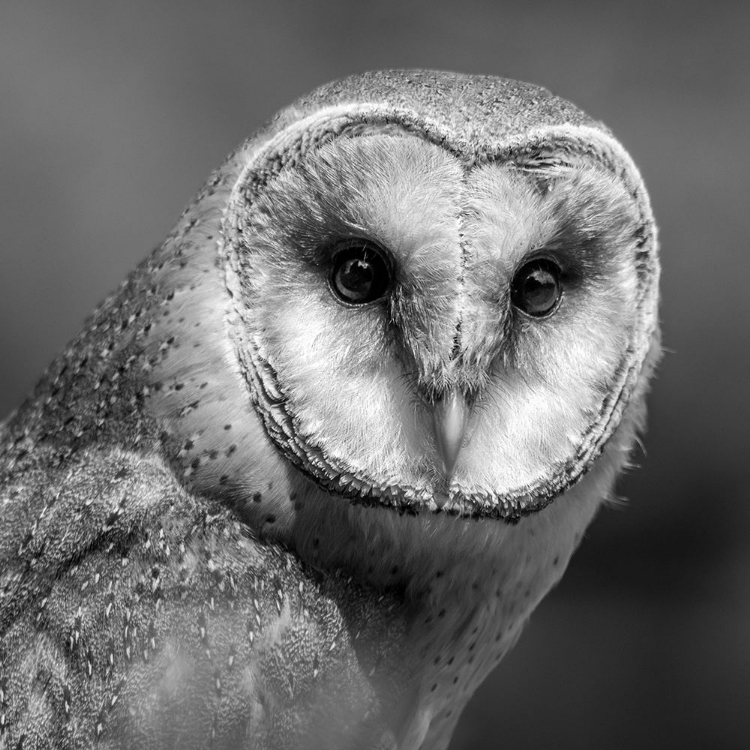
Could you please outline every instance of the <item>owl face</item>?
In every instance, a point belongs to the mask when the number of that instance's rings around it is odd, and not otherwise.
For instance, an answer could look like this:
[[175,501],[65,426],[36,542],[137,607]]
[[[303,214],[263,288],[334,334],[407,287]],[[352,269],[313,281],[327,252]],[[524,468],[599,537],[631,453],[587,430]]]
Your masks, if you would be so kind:
[[249,168],[239,184],[227,229],[231,250],[227,282],[241,312],[239,352],[254,403],[275,445],[319,485],[359,500],[415,510],[427,509],[510,518],[539,509],[583,474],[615,428],[632,386],[632,352],[642,334],[642,281],[636,260],[642,217],[623,181],[596,160],[575,154],[533,162],[512,156],[471,158],[415,131],[392,125],[376,128],[356,127],[306,147],[293,145],[294,159],[279,159],[279,147],[289,152],[292,136],[283,132]]

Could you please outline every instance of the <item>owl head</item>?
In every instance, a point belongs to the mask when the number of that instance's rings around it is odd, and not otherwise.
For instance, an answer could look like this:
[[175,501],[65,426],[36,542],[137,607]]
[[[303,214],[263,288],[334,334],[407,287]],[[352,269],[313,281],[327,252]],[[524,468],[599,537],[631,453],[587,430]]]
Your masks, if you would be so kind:
[[591,468],[629,408],[641,398],[656,345],[658,264],[654,224],[644,185],[631,159],[606,128],[542,88],[501,79],[421,71],[391,71],[357,76],[327,85],[287,109],[232,156],[185,218],[176,240],[195,239],[196,224],[205,223],[216,250],[210,264],[221,271],[227,305],[221,312],[232,346],[221,357],[237,365],[246,401],[273,448],[318,486],[354,502],[513,520],[544,507]]

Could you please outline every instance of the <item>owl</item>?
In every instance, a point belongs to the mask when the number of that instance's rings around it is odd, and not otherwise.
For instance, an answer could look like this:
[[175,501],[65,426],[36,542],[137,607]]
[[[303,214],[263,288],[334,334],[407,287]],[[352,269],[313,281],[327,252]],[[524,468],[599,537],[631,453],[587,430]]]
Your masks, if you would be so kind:
[[514,643],[532,610],[561,576],[585,529],[612,488],[644,419],[644,396],[658,353],[656,233],[649,200],[633,160],[605,127],[543,88],[499,78],[409,70],[368,73],[328,84],[288,107],[232,154],[192,202],[163,244],[106,299],[0,430],[0,747],[75,749],[444,749],[471,694]]

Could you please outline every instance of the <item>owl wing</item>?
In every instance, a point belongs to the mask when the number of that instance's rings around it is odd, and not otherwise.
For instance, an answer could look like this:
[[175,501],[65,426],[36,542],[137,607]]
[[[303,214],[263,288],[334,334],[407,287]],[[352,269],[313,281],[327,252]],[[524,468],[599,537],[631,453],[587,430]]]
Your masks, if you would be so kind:
[[405,678],[378,685],[370,679],[383,659],[408,666],[398,653],[371,647],[375,643],[399,643],[399,618],[370,592],[319,578],[284,551],[258,542],[229,510],[186,493],[164,462],[121,451],[83,450],[56,467],[38,456],[7,465],[0,501],[0,747],[109,748],[241,748],[390,747],[393,742],[389,724],[403,703]]

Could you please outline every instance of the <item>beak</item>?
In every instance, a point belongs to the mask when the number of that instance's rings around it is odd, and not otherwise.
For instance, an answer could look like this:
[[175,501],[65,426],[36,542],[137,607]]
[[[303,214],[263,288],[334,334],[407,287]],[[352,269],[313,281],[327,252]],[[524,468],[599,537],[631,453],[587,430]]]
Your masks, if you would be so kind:
[[[442,460],[443,470],[447,487],[452,476],[458,456],[462,446],[470,412],[470,408],[464,395],[455,389],[444,394],[433,406],[433,424],[437,447]],[[438,503],[441,508],[448,497],[442,498],[443,503]]]

